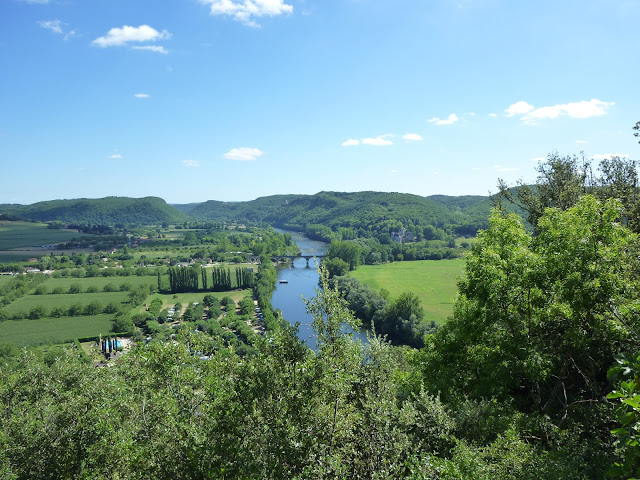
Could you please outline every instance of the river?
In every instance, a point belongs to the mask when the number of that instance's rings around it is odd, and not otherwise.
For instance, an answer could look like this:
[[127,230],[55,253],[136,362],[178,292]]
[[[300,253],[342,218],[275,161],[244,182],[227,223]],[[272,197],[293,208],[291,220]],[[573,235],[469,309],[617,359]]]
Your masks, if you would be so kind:
[[[319,278],[316,260],[311,259],[307,268],[305,258],[295,259],[293,268],[288,264],[277,269],[277,281],[275,290],[272,296],[272,304],[275,309],[280,309],[285,319],[290,323],[300,322],[298,337],[311,349],[316,350],[316,337],[312,327],[313,317],[306,312],[306,306],[301,298],[310,299],[315,296]],[[282,233],[290,233],[293,240],[301,249],[302,255],[325,255],[329,244],[308,239],[300,233],[278,230]],[[354,332],[354,337],[366,344],[367,340],[365,328]]]

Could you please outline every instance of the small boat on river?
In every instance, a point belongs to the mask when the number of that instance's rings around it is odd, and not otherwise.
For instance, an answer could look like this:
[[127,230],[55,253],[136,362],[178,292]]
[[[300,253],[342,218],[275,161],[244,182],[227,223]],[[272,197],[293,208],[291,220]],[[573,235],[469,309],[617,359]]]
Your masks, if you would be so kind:
[[288,282],[288,280],[286,279],[283,279],[279,280],[279,283],[283,284],[287,284]]

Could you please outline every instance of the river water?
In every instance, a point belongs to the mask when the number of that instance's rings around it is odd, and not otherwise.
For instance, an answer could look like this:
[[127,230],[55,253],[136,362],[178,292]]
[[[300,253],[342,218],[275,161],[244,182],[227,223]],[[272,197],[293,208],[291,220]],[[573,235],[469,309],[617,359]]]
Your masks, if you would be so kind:
[[[303,298],[308,299],[315,297],[319,278],[316,260],[311,258],[308,267],[305,258],[299,258],[294,261],[294,265],[286,264],[277,270],[277,284],[272,296],[272,304],[275,309],[280,309],[285,319],[292,324],[300,322],[298,336],[307,346],[316,350],[316,337],[312,327],[313,317],[307,313]],[[325,255],[328,248],[327,243],[311,240],[296,232],[286,232],[279,230],[283,233],[290,233],[293,240],[301,249],[302,255]],[[367,339],[365,329],[354,332],[354,337],[366,343]]]

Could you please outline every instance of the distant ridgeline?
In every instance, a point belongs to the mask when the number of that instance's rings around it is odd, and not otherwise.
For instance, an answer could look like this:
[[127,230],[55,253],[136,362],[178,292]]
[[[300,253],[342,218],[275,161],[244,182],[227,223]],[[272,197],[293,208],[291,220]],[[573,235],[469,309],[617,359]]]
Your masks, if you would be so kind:
[[168,205],[163,199],[155,197],[138,198],[112,197],[97,199],[51,200],[28,205],[0,204],[0,214],[33,221],[96,225],[184,223],[194,221],[230,223],[263,224],[304,232],[312,238],[324,240],[390,236],[403,229],[411,235],[427,238],[433,234],[433,229],[456,235],[474,235],[478,229],[487,227],[491,204],[489,197],[479,196],[450,197],[441,195],[428,197],[402,193],[360,192],[353,193],[321,192],[314,195],[273,195],[246,202],[224,202],[211,200],[206,202],[181,205]]
[[459,235],[474,235],[478,229],[487,228],[492,203],[489,197],[479,196],[469,196],[453,197],[440,195],[428,197],[399,193],[367,192],[346,193],[332,192],[321,192],[314,195],[273,195],[246,202],[231,202],[209,201],[200,204],[174,205],[197,220],[233,222],[266,223],[277,227],[305,232],[309,237],[323,240],[346,239],[361,237],[380,237],[403,229],[415,235],[428,237],[432,228]]
[[96,225],[137,224],[181,223],[189,220],[188,216],[166,203],[163,199],[156,197],[133,198],[123,197],[107,197],[99,199],[88,199],[54,200],[35,203],[30,205],[4,204],[0,206],[0,214],[10,215],[25,220],[32,220],[44,222],[52,222],[57,221],[66,223]]

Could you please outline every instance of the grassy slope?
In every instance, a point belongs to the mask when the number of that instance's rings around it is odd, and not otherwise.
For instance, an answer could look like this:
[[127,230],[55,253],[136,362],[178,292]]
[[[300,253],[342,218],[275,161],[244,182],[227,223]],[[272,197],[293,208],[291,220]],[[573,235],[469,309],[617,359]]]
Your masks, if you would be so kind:
[[453,313],[453,303],[457,293],[457,281],[463,272],[464,264],[464,259],[453,259],[455,260],[397,262],[379,265],[364,265],[357,268],[351,275],[376,290],[384,288],[390,292],[392,298],[396,298],[402,293],[408,291],[415,293],[419,298],[425,311],[425,320],[440,323],[444,322]]

